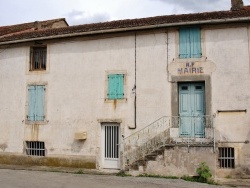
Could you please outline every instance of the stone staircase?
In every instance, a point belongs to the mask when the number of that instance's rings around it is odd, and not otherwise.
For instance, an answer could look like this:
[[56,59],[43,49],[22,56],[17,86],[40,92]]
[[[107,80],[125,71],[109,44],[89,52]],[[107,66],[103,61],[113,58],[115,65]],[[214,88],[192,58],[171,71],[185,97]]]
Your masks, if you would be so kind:
[[204,116],[205,120],[204,119],[206,129],[206,133],[205,133],[203,138],[187,137],[178,137],[180,136],[172,133],[172,129],[178,129],[180,124],[180,117],[174,117],[164,116],[152,123],[146,127],[136,132],[128,137],[124,139],[123,164],[124,169],[127,170],[131,169],[134,170],[138,170],[140,166],[144,168],[146,167],[148,162],[156,160],[157,156],[164,155],[166,148],[172,148],[176,146],[183,146],[187,147],[196,146],[206,146],[213,147],[214,143],[213,116]]

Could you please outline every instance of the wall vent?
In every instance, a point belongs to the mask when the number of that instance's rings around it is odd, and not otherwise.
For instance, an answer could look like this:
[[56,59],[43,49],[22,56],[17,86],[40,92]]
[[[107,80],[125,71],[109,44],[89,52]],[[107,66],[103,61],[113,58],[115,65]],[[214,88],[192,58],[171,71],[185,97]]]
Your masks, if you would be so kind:
[[45,143],[40,141],[26,141],[26,153],[27,155],[36,156],[45,156]]

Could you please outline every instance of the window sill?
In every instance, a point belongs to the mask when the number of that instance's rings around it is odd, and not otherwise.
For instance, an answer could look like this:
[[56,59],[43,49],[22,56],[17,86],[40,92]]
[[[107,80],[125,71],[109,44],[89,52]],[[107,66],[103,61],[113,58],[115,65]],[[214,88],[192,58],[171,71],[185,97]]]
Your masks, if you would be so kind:
[[50,72],[47,70],[28,70],[27,73],[28,74],[32,75],[39,74],[47,74]]
[[30,121],[26,119],[25,122],[25,124],[30,125],[35,125],[33,124],[40,125],[44,125],[48,123],[49,121],[48,120],[40,121]]
[[174,62],[180,63],[195,62],[202,62],[206,61],[206,57],[202,57],[200,58],[182,58],[184,59],[178,58],[174,59]]
[[108,103],[112,103],[117,102],[119,103],[122,102],[120,103],[127,102],[127,98],[119,99],[111,99],[105,98],[105,102]]

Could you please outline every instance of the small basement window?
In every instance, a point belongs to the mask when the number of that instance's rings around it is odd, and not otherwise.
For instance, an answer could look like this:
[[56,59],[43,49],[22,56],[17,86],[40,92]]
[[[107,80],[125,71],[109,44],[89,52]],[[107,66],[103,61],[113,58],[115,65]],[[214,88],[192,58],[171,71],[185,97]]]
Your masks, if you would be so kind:
[[222,168],[235,168],[235,153],[234,148],[228,147],[222,147],[224,148],[219,148],[219,167]]
[[47,47],[32,47],[30,50],[30,71],[35,71],[46,70],[47,58]]
[[45,156],[45,144],[44,142],[36,141],[26,141],[26,153],[27,155],[40,156]]

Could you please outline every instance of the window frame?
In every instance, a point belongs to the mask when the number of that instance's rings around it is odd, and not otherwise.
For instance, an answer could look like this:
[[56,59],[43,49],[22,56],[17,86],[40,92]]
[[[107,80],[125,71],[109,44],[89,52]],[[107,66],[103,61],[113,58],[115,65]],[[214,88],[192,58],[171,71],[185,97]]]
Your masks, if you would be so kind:
[[[47,119],[47,83],[31,83],[27,85],[27,91],[26,98],[27,100],[26,105],[25,122],[27,124],[47,124],[48,120]],[[43,116],[44,116],[43,120],[29,120],[30,107],[29,104],[30,106],[29,98],[30,100],[30,95],[29,90],[31,86],[43,86],[44,91],[43,96]]]
[[[29,67],[29,71],[33,72],[34,71],[46,71],[47,69],[47,46],[43,46],[45,45],[41,46],[31,46],[30,49],[30,54]],[[39,61],[38,59],[38,63],[35,63],[35,59],[38,57],[34,54],[39,54],[40,56]],[[41,67],[44,65],[45,64],[45,67]],[[40,68],[35,68],[37,66]],[[42,63],[44,62],[45,60],[45,63]],[[45,58],[44,56],[45,54]]]

